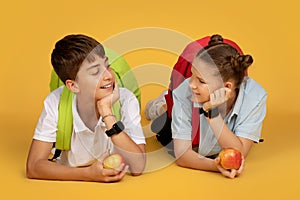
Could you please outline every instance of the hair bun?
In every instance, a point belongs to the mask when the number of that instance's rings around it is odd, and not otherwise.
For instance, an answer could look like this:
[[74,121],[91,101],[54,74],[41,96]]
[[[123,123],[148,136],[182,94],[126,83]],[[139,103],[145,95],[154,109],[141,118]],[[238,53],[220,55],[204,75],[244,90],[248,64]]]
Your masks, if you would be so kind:
[[210,42],[209,40],[208,45],[213,45],[223,43],[223,39],[221,35],[215,34],[216,35],[212,35],[210,38]]
[[231,63],[234,70],[238,72],[243,72],[253,63],[253,59],[251,55],[241,55],[237,54],[237,55],[231,57]]

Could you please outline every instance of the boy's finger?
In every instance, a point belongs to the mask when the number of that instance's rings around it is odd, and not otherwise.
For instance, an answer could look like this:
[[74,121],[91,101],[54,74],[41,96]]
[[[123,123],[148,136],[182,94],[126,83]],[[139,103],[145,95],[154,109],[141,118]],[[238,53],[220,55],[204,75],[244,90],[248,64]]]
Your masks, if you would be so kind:
[[103,169],[103,175],[106,176],[115,176],[119,174],[125,173],[125,175],[128,169],[128,165],[124,166],[123,162],[118,168],[112,169]]
[[123,178],[126,174],[126,173],[128,170],[128,165],[126,165],[124,169],[122,170],[124,171],[120,171],[122,172],[115,175],[107,177],[109,181],[109,182],[113,182],[118,181],[122,179],[123,179]]
[[107,150],[99,157],[98,161],[101,163],[103,163],[104,159],[109,156],[109,149],[105,149]]

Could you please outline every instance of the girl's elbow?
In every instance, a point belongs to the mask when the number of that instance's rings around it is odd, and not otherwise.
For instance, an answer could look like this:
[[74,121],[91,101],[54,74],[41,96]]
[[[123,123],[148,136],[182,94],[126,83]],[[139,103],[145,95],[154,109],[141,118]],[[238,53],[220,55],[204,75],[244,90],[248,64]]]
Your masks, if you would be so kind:
[[182,158],[180,157],[175,159],[177,160],[175,161],[176,165],[180,166],[181,167],[186,167],[185,163],[184,163]]

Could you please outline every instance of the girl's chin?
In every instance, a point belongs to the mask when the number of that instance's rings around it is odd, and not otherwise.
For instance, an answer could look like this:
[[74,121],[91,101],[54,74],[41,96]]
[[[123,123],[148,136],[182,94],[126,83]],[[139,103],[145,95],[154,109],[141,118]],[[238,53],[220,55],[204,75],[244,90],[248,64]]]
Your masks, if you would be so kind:
[[194,96],[193,95],[192,100],[193,102],[198,103],[202,103],[201,99]]

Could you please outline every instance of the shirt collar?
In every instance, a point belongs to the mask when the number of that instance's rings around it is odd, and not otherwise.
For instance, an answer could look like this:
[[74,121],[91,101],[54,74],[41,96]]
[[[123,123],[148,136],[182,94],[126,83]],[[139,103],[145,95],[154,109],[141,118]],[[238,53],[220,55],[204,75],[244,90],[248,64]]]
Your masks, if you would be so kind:
[[[72,106],[73,122],[74,129],[76,133],[81,132],[89,130],[89,131],[91,130],[87,127],[86,126],[80,117],[78,113],[77,106],[76,101],[77,103],[77,99],[75,94],[73,99]],[[98,121],[97,126],[104,126],[105,128],[105,124],[106,123],[102,122],[102,117],[100,117],[100,119]]]

